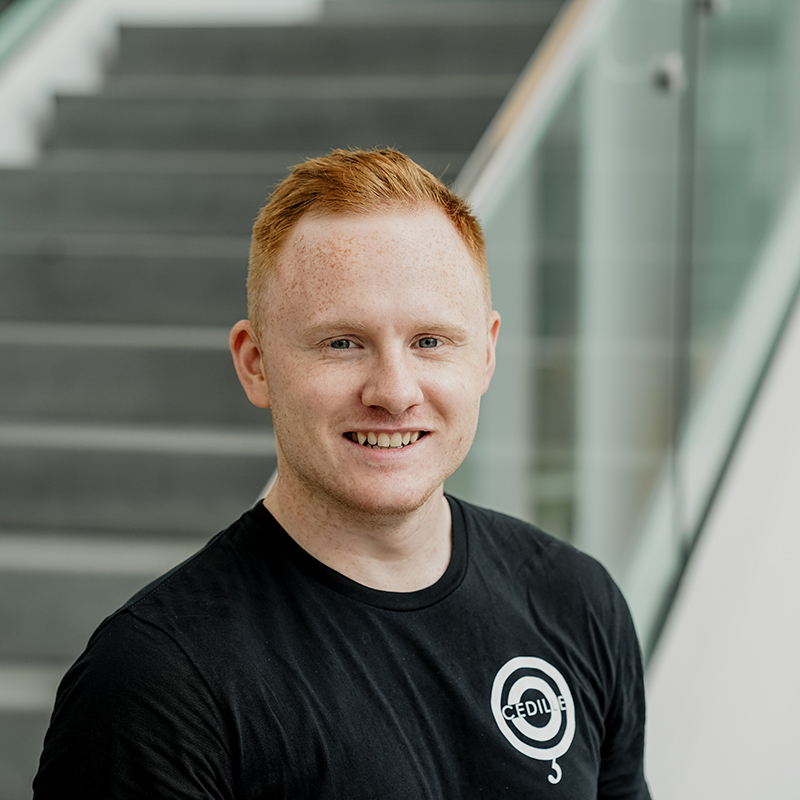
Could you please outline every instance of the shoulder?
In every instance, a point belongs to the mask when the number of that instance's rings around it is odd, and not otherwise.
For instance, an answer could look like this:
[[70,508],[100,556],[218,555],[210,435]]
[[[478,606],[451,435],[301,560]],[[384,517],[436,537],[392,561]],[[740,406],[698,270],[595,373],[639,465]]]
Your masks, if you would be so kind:
[[247,513],[192,556],[143,588],[101,623],[91,637],[83,654],[71,671],[70,680],[90,678],[94,692],[108,683],[108,693],[113,694],[115,677],[141,685],[144,692],[150,687],[173,685],[177,682],[169,677],[181,674],[180,682],[217,683],[219,670],[254,637],[253,625],[258,616],[253,607],[258,601],[255,591],[270,592],[268,570],[263,569],[266,558],[258,553],[260,529],[252,530]]
[[494,551],[507,558],[521,559],[523,563],[535,561],[539,569],[555,574],[561,573],[580,576],[602,584],[613,583],[606,569],[595,559],[570,544],[551,535],[534,525],[525,521],[500,512],[480,507],[455,498],[454,503],[461,511],[471,544]]
[[569,613],[590,604],[593,613],[606,617],[629,617],[627,606],[618,587],[604,566],[594,558],[567,542],[558,539],[526,521],[460,500],[454,500],[455,507],[460,509],[467,533],[472,559],[503,572],[516,583],[525,583],[527,591],[535,593],[542,603],[558,605],[560,610]]
[[124,797],[135,796],[168,797],[210,796],[207,787],[228,788],[232,782],[228,762],[217,755],[225,753],[229,745],[224,718],[215,696],[195,664],[175,642],[161,630],[123,610],[107,620],[95,634],[89,645],[60,683],[34,786],[36,797]]
[[91,638],[85,650],[68,672],[61,687],[60,696],[67,687],[91,686],[91,690],[96,696],[109,698],[129,696],[138,691],[148,694],[162,686],[178,684],[185,689],[201,680],[198,670],[179,643],[158,625],[123,608],[104,621]]
[[[227,616],[225,609],[233,609],[248,601],[248,586],[263,579],[265,558],[263,537],[252,509],[215,536],[190,557],[141,589],[104,623],[101,628],[126,611],[128,615],[163,631],[166,635],[181,639],[194,625],[203,626],[217,622],[223,625]],[[116,622],[116,626],[125,624],[123,618]]]

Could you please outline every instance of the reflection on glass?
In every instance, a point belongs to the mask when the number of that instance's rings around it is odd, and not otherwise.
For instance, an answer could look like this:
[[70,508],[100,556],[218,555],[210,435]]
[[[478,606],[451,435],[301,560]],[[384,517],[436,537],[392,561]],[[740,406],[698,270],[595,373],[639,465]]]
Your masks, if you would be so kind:
[[[519,147],[503,191],[482,207],[496,306],[504,320],[495,382],[486,397],[475,448],[447,488],[471,500],[523,517],[599,556],[625,589],[646,647],[652,646],[663,607],[702,519],[797,281],[797,267],[775,243],[778,231],[800,226],[790,215],[800,161],[800,96],[795,90],[800,69],[800,4],[782,0],[738,0],[724,13],[708,15],[702,4],[648,0],[620,0],[562,95],[546,127]],[[736,342],[749,341],[746,355]]]

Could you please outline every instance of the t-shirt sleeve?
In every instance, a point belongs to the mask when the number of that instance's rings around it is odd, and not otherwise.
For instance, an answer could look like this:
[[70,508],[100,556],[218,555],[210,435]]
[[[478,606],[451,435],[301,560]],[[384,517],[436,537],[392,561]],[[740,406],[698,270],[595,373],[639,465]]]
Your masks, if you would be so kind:
[[598,781],[598,800],[649,800],[650,796],[643,770],[644,731],[645,723],[645,703],[641,652],[629,610],[620,592],[614,587],[616,611],[612,639],[616,656],[610,700],[607,707],[604,738],[601,748],[601,763]]
[[130,613],[124,611],[108,621],[95,635],[84,653],[66,675],[59,688],[34,787],[34,800],[81,798],[85,800],[181,799],[221,800],[234,797],[229,743],[226,739],[224,721],[210,689],[188,657],[166,633]]

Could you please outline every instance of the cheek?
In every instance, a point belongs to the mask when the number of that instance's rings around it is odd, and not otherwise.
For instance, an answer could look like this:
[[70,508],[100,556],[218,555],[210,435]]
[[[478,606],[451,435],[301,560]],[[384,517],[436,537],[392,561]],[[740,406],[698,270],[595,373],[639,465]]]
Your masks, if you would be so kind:
[[268,375],[268,383],[273,401],[273,414],[276,409],[287,420],[301,421],[310,425],[328,420],[355,396],[353,375],[344,370],[339,369],[313,368],[301,361],[290,362],[281,364],[281,368]]
[[442,412],[460,420],[472,426],[477,419],[481,396],[481,387],[472,374],[460,370],[448,375],[440,375],[438,380],[429,385],[425,399],[438,406]]
[[483,375],[484,371],[483,366],[477,359],[472,358],[464,363],[456,365],[450,370],[443,373],[440,377],[441,388],[445,391],[452,393],[456,400],[464,404],[469,404],[482,393]]
[[287,353],[271,356],[265,363],[265,376],[270,391],[275,397],[290,398],[304,392],[311,384],[307,367],[301,360]]
[[307,382],[303,380],[302,374],[290,360],[285,358],[271,358],[265,365],[265,378],[270,396],[273,419],[273,424],[277,428],[293,424],[302,416],[302,410],[307,404],[302,394]]

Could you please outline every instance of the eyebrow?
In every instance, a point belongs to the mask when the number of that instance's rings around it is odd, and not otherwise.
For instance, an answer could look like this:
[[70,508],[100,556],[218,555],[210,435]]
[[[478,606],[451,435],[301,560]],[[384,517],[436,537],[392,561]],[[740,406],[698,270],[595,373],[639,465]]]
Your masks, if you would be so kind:
[[[339,319],[312,325],[302,330],[302,336],[310,338],[323,338],[334,332],[351,332],[359,334],[368,334],[369,328],[359,319]],[[468,328],[464,325],[451,321],[426,319],[421,318],[417,320],[412,320],[410,327],[416,328],[421,332],[427,332],[448,331],[461,338],[467,338]]]

